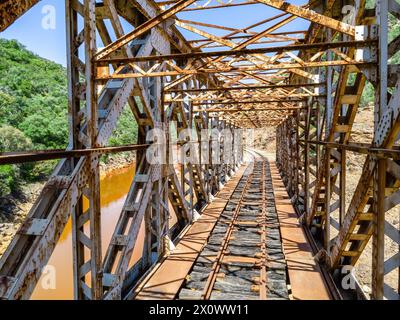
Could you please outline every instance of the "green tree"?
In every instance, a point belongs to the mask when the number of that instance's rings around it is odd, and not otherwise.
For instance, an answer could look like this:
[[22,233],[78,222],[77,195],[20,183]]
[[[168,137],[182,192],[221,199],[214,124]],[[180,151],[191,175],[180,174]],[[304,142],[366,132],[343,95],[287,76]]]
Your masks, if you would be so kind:
[[32,143],[30,139],[22,132],[18,129],[8,125],[4,125],[0,127],[0,138],[1,136],[0,145],[0,152],[22,151],[32,149]]
[[4,166],[0,166],[0,197],[7,195],[11,193],[17,189],[17,184],[18,186],[17,180],[18,180],[17,176],[18,176],[16,169],[16,167],[12,165],[2,165]]
[[[0,166],[0,196],[6,195],[17,190],[23,176],[32,170],[34,164],[27,163],[19,166],[13,165],[6,165]],[[0,126],[0,152],[17,151],[28,150],[32,148],[32,143],[30,139],[25,136],[23,132],[13,127],[6,125]]]
[[117,125],[109,141],[110,146],[115,146],[129,144],[135,144],[137,141],[137,126],[136,121],[129,107],[126,107],[122,113],[117,123]]

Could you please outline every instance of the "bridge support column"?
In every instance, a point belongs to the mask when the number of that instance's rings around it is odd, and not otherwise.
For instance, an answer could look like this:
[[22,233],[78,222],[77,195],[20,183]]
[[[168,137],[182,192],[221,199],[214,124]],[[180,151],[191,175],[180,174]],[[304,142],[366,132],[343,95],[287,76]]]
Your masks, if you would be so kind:
[[[96,68],[93,61],[97,49],[96,44],[96,16],[94,0],[84,0],[84,22],[83,26],[84,38],[85,73],[86,85],[80,84],[78,67],[79,55],[76,45],[78,34],[78,25],[77,21],[78,13],[71,0],[66,2],[67,24],[68,41],[67,46],[69,52],[68,63],[70,127],[72,131],[70,142],[75,147],[97,148],[98,124],[98,88],[95,80],[96,74]],[[87,159],[86,164],[87,180],[83,180],[79,185],[80,199],[72,214],[73,252],[75,299],[92,299],[97,300],[102,298],[102,280],[101,265],[102,261],[101,240],[100,176],[99,156],[92,153]],[[80,127],[79,113],[84,112],[86,119],[86,130]],[[84,110],[80,109],[80,94],[85,96],[86,105]],[[78,93],[81,88],[83,92]]]

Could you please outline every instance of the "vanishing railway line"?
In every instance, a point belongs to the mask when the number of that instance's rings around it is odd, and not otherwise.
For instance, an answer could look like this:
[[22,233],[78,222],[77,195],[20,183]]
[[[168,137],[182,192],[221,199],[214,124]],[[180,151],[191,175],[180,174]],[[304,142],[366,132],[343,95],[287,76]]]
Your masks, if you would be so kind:
[[189,274],[179,294],[179,299],[200,299],[211,300],[222,299],[226,300],[243,299],[249,300],[262,299],[288,299],[288,294],[286,272],[286,264],[282,247],[272,184],[271,174],[267,160],[259,157],[249,165],[222,213],[212,233]]

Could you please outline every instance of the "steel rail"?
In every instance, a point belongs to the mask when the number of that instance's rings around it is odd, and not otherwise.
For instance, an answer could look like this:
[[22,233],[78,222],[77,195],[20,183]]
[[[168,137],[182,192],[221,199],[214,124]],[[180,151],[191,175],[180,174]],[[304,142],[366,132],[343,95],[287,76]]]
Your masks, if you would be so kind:
[[266,263],[267,255],[266,240],[267,242],[266,231],[267,227],[266,226],[267,219],[266,196],[266,162],[267,161],[263,160],[262,167],[262,178],[261,176],[262,182],[262,210],[261,214],[262,218],[261,229],[262,233],[261,234],[261,249],[262,255],[264,262],[261,267],[260,274],[260,286],[259,290],[260,296],[260,300],[267,300],[267,291],[266,287],[267,283],[267,268]]
[[215,262],[213,264],[212,269],[209,275],[205,284],[201,298],[203,300],[209,300],[216,281],[218,273],[220,269],[223,258],[231,237],[235,223],[239,215],[241,204],[250,182],[253,179],[254,169],[247,178],[246,183],[242,190],[240,198],[236,206],[235,211],[230,222],[224,238],[223,237],[223,242],[219,251],[218,252]]
[[[329,291],[329,293],[334,300],[343,300],[343,297],[340,292],[331,274],[327,268],[323,265],[319,263],[320,269],[321,269],[324,281]],[[321,247],[315,240],[309,228],[304,227],[302,228],[311,247],[314,254],[316,254],[320,251]],[[250,153],[254,153],[263,158],[266,158],[261,153],[253,149],[249,148],[245,148],[246,151]],[[298,217],[300,218],[302,213],[299,211],[297,206],[293,206]]]

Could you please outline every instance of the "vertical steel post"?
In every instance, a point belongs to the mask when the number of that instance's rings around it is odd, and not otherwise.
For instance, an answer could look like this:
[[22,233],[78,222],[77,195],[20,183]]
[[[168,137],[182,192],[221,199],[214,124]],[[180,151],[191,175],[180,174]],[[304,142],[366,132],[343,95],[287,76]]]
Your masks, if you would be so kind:
[[[376,159],[376,166],[374,174],[373,202],[374,220],[373,226],[372,281],[372,298],[379,300],[383,299],[384,291],[384,240],[385,208],[384,203],[386,188],[386,159]],[[378,48],[378,77],[377,86],[375,92],[375,116],[374,127],[376,132],[380,121],[387,108],[387,104],[388,54],[388,0],[377,0],[376,7],[376,19],[378,26],[379,45]]]
[[377,0],[376,10],[378,29],[379,38],[378,55],[378,81],[379,89],[377,93],[379,101],[380,106],[379,110],[375,110],[378,114],[378,118],[380,119],[387,109],[387,96],[388,74],[388,8],[388,4],[389,0]]
[[[93,154],[87,157],[86,161],[87,181],[83,181],[81,192],[87,200],[88,208],[84,213],[82,209],[82,201],[74,211],[72,217],[73,248],[74,270],[75,299],[92,299],[97,300],[103,297],[101,266],[102,261],[101,240],[101,220],[99,159],[98,155]],[[96,76],[96,68],[93,61],[97,49],[96,44],[96,23],[95,0],[84,0],[84,38],[85,72],[86,86],[85,90],[86,102],[86,138],[84,142],[85,147],[90,148],[97,147],[96,139],[98,132],[97,89],[95,80]],[[69,55],[73,54],[78,55],[77,48],[72,49],[72,43],[75,43],[76,39],[72,38],[76,32],[72,30],[76,25],[76,12],[73,11],[73,6],[72,1],[67,3],[67,27],[68,37],[70,44],[68,47]],[[76,76],[76,72],[72,71],[73,66],[77,61],[75,56],[70,58],[69,65],[72,72],[70,76],[71,81]],[[89,237],[85,231],[85,227],[89,222]],[[89,251],[89,258],[85,257],[85,249]],[[71,85],[76,86],[76,82],[72,82]],[[75,101],[74,96],[71,101]],[[89,283],[89,274],[90,276],[90,286]]]
[[[91,171],[89,179],[89,186],[90,200],[89,198],[90,214],[91,264],[91,273],[92,299],[97,300],[102,298],[102,276],[100,272],[102,260],[101,241],[101,217],[100,194],[100,180],[99,155],[91,155],[90,162]],[[96,67],[93,61],[95,55],[97,51],[96,40],[96,14],[95,10],[96,4],[95,0],[85,0],[85,59],[87,87],[86,87],[88,134],[90,142],[90,147],[97,147],[96,140],[98,132],[97,88],[95,80],[96,76]]]
[[343,221],[343,220],[346,213],[346,150],[342,148],[341,152],[340,171],[340,192],[339,199],[340,203],[339,214],[339,224],[341,228]]
[[329,255],[330,249],[330,225],[331,227],[330,206],[331,181],[330,172],[330,161],[329,161],[331,149],[332,148],[326,147],[325,152],[327,159],[327,161],[325,161],[325,175],[324,173],[325,181],[325,219],[324,240],[324,246]]
[[384,295],[384,253],[385,221],[385,206],[384,202],[385,198],[386,180],[386,159],[377,159],[377,170],[375,171],[374,182],[374,222],[373,220],[374,227],[372,251],[372,293],[373,299],[382,300]]
[[[325,226],[325,248],[329,255],[330,249],[330,239],[331,217],[330,203],[331,195],[331,178],[330,173],[331,153],[331,149],[327,147],[325,150],[325,177],[326,181],[325,186],[325,213],[326,217]],[[326,120],[325,127],[325,135],[324,140],[327,140],[329,135],[330,129],[332,125],[333,107],[332,94],[332,81],[333,71],[332,67],[326,67],[326,105],[325,116]],[[332,42],[332,30],[328,28],[326,30],[327,38],[327,42]],[[328,49],[327,54],[327,60],[331,61],[333,57],[332,51]],[[322,134],[321,132],[320,140],[322,140]]]
[[[78,119],[78,114],[81,107],[81,101],[79,97],[76,93],[76,87],[80,82],[80,74],[75,62],[78,57],[78,52],[79,48],[75,40],[78,35],[78,13],[73,9],[72,0],[66,0],[66,14],[67,64],[68,86],[68,106],[69,128],[69,145],[74,149],[79,149],[83,148],[82,144],[79,140],[80,122]],[[74,228],[72,235],[73,259],[73,267],[74,297],[77,301],[84,298],[82,290],[79,289],[81,280],[80,273],[80,266],[77,261],[84,261],[84,246],[79,244],[76,229]],[[83,214],[83,198],[81,194],[75,208],[72,208],[72,226],[78,226],[77,218]],[[71,166],[75,167],[78,159],[71,159]]]
[[[327,139],[332,125],[333,109],[332,85],[333,77],[333,70],[332,66],[328,66],[326,69],[326,93],[325,91],[326,97],[326,122],[325,139]],[[328,28],[326,30],[327,37],[326,41],[328,42],[332,42],[332,30]],[[332,61],[333,59],[333,55],[332,51],[328,49],[327,52],[327,61]]]
[[304,210],[307,216],[310,214],[310,159],[310,143],[308,142],[309,138],[310,140],[311,112],[312,109],[311,104],[313,102],[307,101],[307,110],[305,130],[305,152],[304,163],[305,187],[304,194],[305,192],[304,199]]

